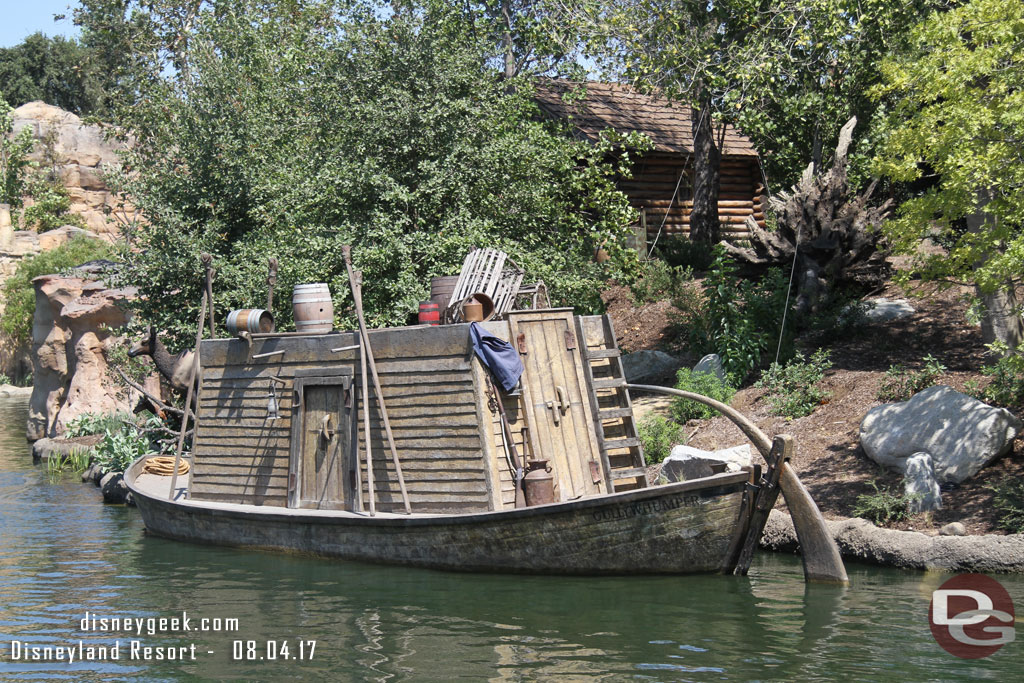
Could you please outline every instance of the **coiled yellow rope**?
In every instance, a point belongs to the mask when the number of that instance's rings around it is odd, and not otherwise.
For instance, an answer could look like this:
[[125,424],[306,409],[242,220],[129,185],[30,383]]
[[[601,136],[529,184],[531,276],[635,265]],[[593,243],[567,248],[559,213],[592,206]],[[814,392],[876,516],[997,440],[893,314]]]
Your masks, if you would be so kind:
[[[174,462],[175,458],[172,456],[156,456],[148,458],[145,462],[143,471],[147,473],[164,476],[172,476],[174,469]],[[188,473],[190,468],[189,464],[186,460],[182,459],[179,464],[178,472],[179,476]]]

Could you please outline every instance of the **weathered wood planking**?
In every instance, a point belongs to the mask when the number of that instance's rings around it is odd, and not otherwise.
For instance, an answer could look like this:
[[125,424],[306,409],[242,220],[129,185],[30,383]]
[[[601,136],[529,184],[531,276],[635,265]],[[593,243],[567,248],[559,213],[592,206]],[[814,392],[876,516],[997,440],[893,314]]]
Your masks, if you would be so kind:
[[[254,339],[251,351],[245,342],[228,338],[203,342],[204,386],[199,397],[203,418],[196,440],[196,467],[191,494],[197,498],[244,502],[277,500],[286,495],[291,458],[289,438],[294,417],[304,406],[292,390],[296,376],[328,375],[345,366],[358,376],[358,350],[333,353],[330,349],[358,344],[354,332],[300,337],[267,337]],[[476,399],[478,387],[467,324],[440,328],[409,328],[370,331],[370,339],[409,492],[424,510],[440,512],[449,504],[460,512],[490,510],[489,487]],[[374,458],[375,490],[383,512],[400,505],[393,465],[387,458]],[[376,395],[370,390],[371,443],[376,453],[387,453]],[[281,418],[271,421],[265,420],[272,376],[285,381],[276,388]],[[362,454],[362,398],[354,391],[352,418],[360,420],[357,449]],[[250,361],[250,356],[281,350],[284,354]],[[262,473],[258,476],[245,475],[246,464]],[[365,477],[361,477],[364,501],[367,495]]]

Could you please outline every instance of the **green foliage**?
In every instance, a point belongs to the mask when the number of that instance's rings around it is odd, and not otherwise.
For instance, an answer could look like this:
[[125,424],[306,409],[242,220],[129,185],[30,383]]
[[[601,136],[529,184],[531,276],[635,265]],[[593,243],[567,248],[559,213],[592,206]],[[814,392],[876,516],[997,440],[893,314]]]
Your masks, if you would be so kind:
[[71,438],[88,435],[102,434],[108,431],[117,431],[123,426],[125,421],[132,422],[134,418],[132,415],[122,412],[105,414],[89,412],[81,414],[69,421],[65,427],[65,437]]
[[123,472],[136,459],[153,451],[149,439],[132,425],[122,425],[117,429],[107,428],[104,433],[104,439],[96,446],[96,460],[104,474],[111,472]]
[[993,486],[987,487],[994,492],[993,501],[993,506],[1000,514],[998,526],[1014,534],[1024,533],[1024,480],[1013,478],[1008,478]]
[[754,386],[767,389],[766,398],[772,414],[786,417],[790,419],[802,417],[810,414],[829,397],[830,393],[818,385],[824,377],[825,372],[832,367],[828,350],[818,349],[807,361],[802,352],[797,352],[794,358],[782,365],[774,362]]
[[2,291],[6,306],[0,317],[0,330],[16,345],[27,345],[31,339],[31,332],[35,307],[35,293],[31,280],[40,275],[64,272],[73,267],[92,260],[107,258],[111,256],[111,247],[104,242],[82,236],[76,236],[64,245],[19,262],[14,274],[4,283]]
[[[428,293],[429,277],[457,273],[469,248],[487,246],[504,250],[527,271],[526,281],[545,280],[555,305],[574,304],[581,312],[599,310],[602,281],[635,258],[625,247],[633,211],[612,182],[617,169],[607,161],[615,139],[595,145],[573,139],[562,126],[540,116],[527,82],[505,83],[481,61],[479,41],[467,27],[443,17],[405,12],[385,17],[342,10],[326,0],[288,6],[233,0],[201,11],[182,54],[189,78],[157,72],[140,85],[144,98],[118,110],[119,121],[136,136],[117,187],[128,191],[149,223],[128,229],[130,280],[139,284],[141,316],[177,336],[177,347],[192,343],[202,277],[199,253],[213,253],[218,274],[215,305],[222,310],[251,307],[265,299],[266,257],[279,258],[277,292],[286,294],[298,282],[329,282],[340,327],[355,326],[341,246],[352,244],[354,265],[364,273],[364,305],[369,326],[401,324]],[[288,295],[278,295],[273,312],[281,330],[291,329],[292,313]],[[590,256],[600,243],[619,266],[598,266]]]
[[978,399],[1000,407],[1017,408],[1024,406],[1024,353],[1020,349],[1010,353],[1003,345],[997,343],[989,346],[991,350],[1000,356],[994,364],[987,364],[981,368],[981,373],[991,378],[989,383],[983,388],[977,386],[969,387],[967,393]]
[[903,520],[910,516],[908,505],[913,497],[884,488],[880,488],[876,481],[869,482],[874,490],[874,494],[865,494],[859,495],[851,513],[856,517],[861,517],[872,521],[877,525],[882,525]]
[[21,207],[26,175],[30,164],[28,157],[34,144],[31,130],[26,126],[16,135],[12,135],[13,125],[12,109],[4,99],[0,91],[0,204],[9,204],[12,208]]
[[48,457],[46,462],[48,475],[51,479],[57,478],[67,471],[78,473],[82,472],[89,467],[92,455],[89,448],[73,448],[68,455],[53,453]]
[[878,400],[886,402],[904,401],[920,391],[934,385],[946,370],[945,366],[936,358],[929,354],[922,359],[923,367],[915,372],[901,365],[892,365],[885,374],[876,396]]
[[70,213],[71,202],[70,197],[63,183],[53,181],[37,176],[29,182],[27,190],[33,200],[33,204],[25,208],[22,214],[26,228],[40,232],[44,232],[70,224],[77,227],[86,228],[85,222],[80,215]]
[[[876,161],[876,170],[897,181],[927,183],[928,189],[902,203],[896,218],[882,227],[894,251],[914,256],[915,268],[903,270],[907,278],[913,273],[938,282],[971,281],[985,293],[1010,289],[1024,266],[1024,169],[1019,152],[1024,143],[1024,68],[1024,4],[1016,0],[972,0],[947,11],[935,12],[909,32],[909,47],[882,63],[885,82],[874,94],[897,100],[886,121],[889,133]],[[927,238],[948,246],[941,253],[923,253],[917,246]],[[966,229],[965,221],[980,216],[977,227]]]
[[676,299],[683,296],[683,291],[693,280],[692,270],[687,267],[669,265],[665,260],[653,259],[640,264],[637,276],[631,285],[631,291],[636,303],[640,304],[668,299]]
[[[675,388],[685,391],[702,395],[726,404],[730,401],[735,392],[734,388],[725,381],[721,380],[713,373],[695,373],[687,368],[681,368],[678,372]],[[691,419],[709,419],[718,415],[717,411],[702,403],[679,397],[675,397],[672,403],[672,415],[676,421],[683,423]]]
[[643,448],[646,463],[650,465],[662,462],[671,452],[672,448],[676,445],[685,443],[686,435],[683,426],[671,420],[659,415],[647,414],[637,422],[637,432]]
[[0,373],[0,385],[10,385],[11,381],[10,377],[4,373]]
[[673,302],[683,313],[683,322],[693,351],[700,354],[716,353],[721,356],[724,367],[734,384],[739,384],[758,367],[765,352],[776,347],[785,307],[788,280],[781,270],[772,268],[758,282],[740,278],[737,267],[720,246],[715,246],[716,257],[703,283],[703,296],[682,298]]
[[693,241],[687,238],[675,236],[661,239],[657,247],[657,253],[663,261],[674,267],[686,267],[696,271],[705,271],[710,268],[715,259],[715,253],[712,247],[705,242]]
[[77,114],[84,115],[96,109],[98,96],[89,51],[75,40],[58,36],[48,37],[38,32],[27,37],[22,43],[10,48],[0,48],[0,93],[15,107],[37,99]]

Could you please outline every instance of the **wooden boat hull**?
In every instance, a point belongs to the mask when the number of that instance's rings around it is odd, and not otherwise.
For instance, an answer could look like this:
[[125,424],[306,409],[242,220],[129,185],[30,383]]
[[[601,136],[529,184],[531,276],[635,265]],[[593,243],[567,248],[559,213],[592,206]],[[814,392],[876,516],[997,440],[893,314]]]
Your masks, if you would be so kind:
[[343,559],[463,571],[562,574],[680,574],[718,571],[725,565],[730,546],[742,525],[742,501],[747,473],[723,474],[693,481],[528,508],[494,512],[451,515],[414,515],[382,514],[375,517],[343,511],[313,510],[182,500],[172,502],[154,492],[152,486],[139,486],[140,461],[131,466],[125,477],[148,531],[159,536],[185,541],[238,547],[298,552]]

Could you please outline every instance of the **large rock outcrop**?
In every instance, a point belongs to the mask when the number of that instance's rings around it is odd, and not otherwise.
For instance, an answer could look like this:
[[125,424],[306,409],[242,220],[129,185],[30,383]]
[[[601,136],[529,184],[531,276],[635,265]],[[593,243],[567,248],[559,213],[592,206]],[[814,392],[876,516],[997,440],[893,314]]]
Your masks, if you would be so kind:
[[934,466],[935,478],[942,483],[948,482],[959,483],[973,476],[987,464],[1007,451],[1023,426],[1020,420],[1007,410],[993,407],[942,384],[921,391],[905,402],[884,404],[871,409],[861,422],[860,431],[861,444],[869,458],[882,465],[906,473],[906,460],[918,452],[930,453]]
[[[14,133],[27,127],[32,131],[36,144],[30,157],[37,162],[45,162],[43,141],[49,130],[54,131],[54,153],[58,161],[59,175],[68,191],[71,201],[70,212],[81,216],[88,228],[97,233],[114,235],[119,229],[107,214],[107,209],[117,208],[117,198],[109,191],[103,176],[107,168],[119,164],[118,145],[105,140],[101,128],[96,125],[87,125],[76,115],[40,101],[34,101],[17,108],[12,113]],[[134,215],[134,208],[124,206],[124,218],[131,219]]]
[[136,297],[136,288],[109,289],[100,279],[46,275],[34,279],[36,306],[33,328],[33,362],[34,384],[27,425],[27,437],[31,440],[59,435],[69,420],[85,412],[102,413],[131,410],[138,398],[137,394],[123,389],[108,377],[106,351],[109,346],[124,342],[115,332],[127,322],[127,314],[121,304]]

